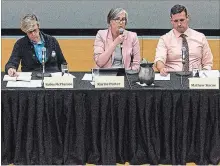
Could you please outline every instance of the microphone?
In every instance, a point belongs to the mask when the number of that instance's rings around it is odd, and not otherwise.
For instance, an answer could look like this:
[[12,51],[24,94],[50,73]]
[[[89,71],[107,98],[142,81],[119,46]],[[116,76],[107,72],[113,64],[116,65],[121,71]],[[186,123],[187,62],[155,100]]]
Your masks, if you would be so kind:
[[123,34],[124,30],[125,29],[121,28],[120,27],[119,32],[120,35]]
[[[124,29],[122,28],[119,29],[119,34],[122,35],[124,31]],[[123,47],[121,42],[120,46],[121,50],[121,55],[123,60],[122,50],[122,46]],[[124,59],[123,62],[124,63]],[[123,64],[123,65],[124,65],[125,64]]]
[[[129,79],[128,78],[126,70],[125,72],[125,76],[128,82],[129,88],[132,89],[132,87]],[[122,53],[122,48],[123,46],[122,45],[123,43],[120,44],[122,58],[123,62],[123,66],[124,64],[125,65],[124,62],[123,56]],[[119,34],[122,35],[124,31],[124,29],[122,28],[119,29]],[[126,67],[124,66],[124,68]]]
[[[122,35],[124,31],[124,29],[122,28],[119,29],[119,34]],[[120,44],[121,49],[122,49],[122,45],[123,43]]]
[[182,47],[181,51],[182,49],[182,56],[181,54],[182,58],[182,64],[185,64],[185,59],[186,55],[185,57],[186,53],[186,48],[184,47]]
[[46,48],[44,46],[42,49],[42,61],[43,71],[43,75],[45,72],[45,62],[46,52]]
[[42,78],[42,83],[44,78],[45,77],[49,77],[52,75],[49,73],[45,73],[45,68],[46,54],[46,49],[44,46],[42,49],[42,73],[37,73],[36,76],[40,78]]
[[131,67],[131,71],[132,69],[133,61],[134,57],[132,53],[131,58],[130,65]]
[[182,87],[184,87],[182,83],[182,76],[188,76],[192,73],[190,72],[184,71],[184,66],[186,61],[185,57],[186,59],[186,48],[184,47],[182,47],[181,52],[182,50],[181,59],[182,57],[182,62],[183,66],[182,67],[182,71],[180,72],[175,73],[180,76],[181,76],[181,83]]

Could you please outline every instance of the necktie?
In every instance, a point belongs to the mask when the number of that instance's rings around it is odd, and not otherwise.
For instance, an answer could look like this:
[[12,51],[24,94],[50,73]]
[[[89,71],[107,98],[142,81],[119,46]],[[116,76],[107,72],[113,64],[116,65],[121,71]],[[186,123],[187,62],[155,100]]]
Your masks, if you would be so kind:
[[186,35],[185,34],[181,34],[180,37],[182,37],[182,48],[185,47],[186,48],[185,55],[185,63],[183,67],[184,71],[189,71],[189,52],[188,43],[186,39]]

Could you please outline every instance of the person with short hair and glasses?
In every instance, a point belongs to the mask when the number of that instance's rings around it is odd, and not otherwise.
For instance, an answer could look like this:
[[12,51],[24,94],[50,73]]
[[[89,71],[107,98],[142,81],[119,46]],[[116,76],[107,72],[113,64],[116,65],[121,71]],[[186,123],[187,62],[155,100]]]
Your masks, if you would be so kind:
[[99,30],[97,33],[94,44],[94,58],[96,65],[97,68],[119,68],[123,67],[127,70],[139,70],[140,60],[140,50],[139,41],[135,32],[133,32],[125,30],[128,20],[128,15],[126,11],[122,8],[114,8],[109,11],[107,18],[108,28],[108,29],[103,30]]
[[39,26],[39,21],[36,16],[37,15],[31,14],[27,14],[22,18],[21,23],[21,29],[26,35],[17,41],[14,46],[12,53],[6,65],[5,66],[5,72],[10,76],[17,76],[17,70],[19,66],[20,62],[21,64],[21,71],[24,72],[29,72],[38,71],[38,72],[42,70],[42,48],[46,47],[46,54],[45,65],[46,71],[53,72],[61,71],[61,64],[66,64],[66,61],[64,57],[58,42],[55,38],[40,31]]
[[[161,75],[166,75],[170,72],[175,71],[190,71],[194,68],[211,70],[213,63],[213,56],[207,40],[204,34],[190,28],[189,27],[189,15],[185,6],[177,4],[171,8],[170,14],[170,18],[173,29],[164,35],[160,37],[156,50],[155,61],[156,67],[159,71]],[[182,65],[182,51],[184,51],[184,59],[185,63]]]

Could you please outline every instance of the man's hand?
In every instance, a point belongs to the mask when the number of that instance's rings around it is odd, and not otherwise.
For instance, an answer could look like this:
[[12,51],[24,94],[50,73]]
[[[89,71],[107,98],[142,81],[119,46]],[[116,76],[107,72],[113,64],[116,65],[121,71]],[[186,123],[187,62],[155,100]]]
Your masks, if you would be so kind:
[[15,69],[13,68],[9,68],[8,71],[8,75],[12,77],[14,77],[18,76],[18,75]]
[[166,68],[165,67],[160,70],[160,75],[163,76],[167,76],[168,74],[168,72]]

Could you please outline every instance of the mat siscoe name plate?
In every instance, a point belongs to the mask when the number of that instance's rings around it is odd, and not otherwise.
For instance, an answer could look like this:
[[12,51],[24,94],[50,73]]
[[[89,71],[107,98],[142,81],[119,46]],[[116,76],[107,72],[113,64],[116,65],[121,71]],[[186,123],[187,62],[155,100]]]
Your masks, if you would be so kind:
[[189,88],[192,89],[219,89],[219,78],[189,78]]

